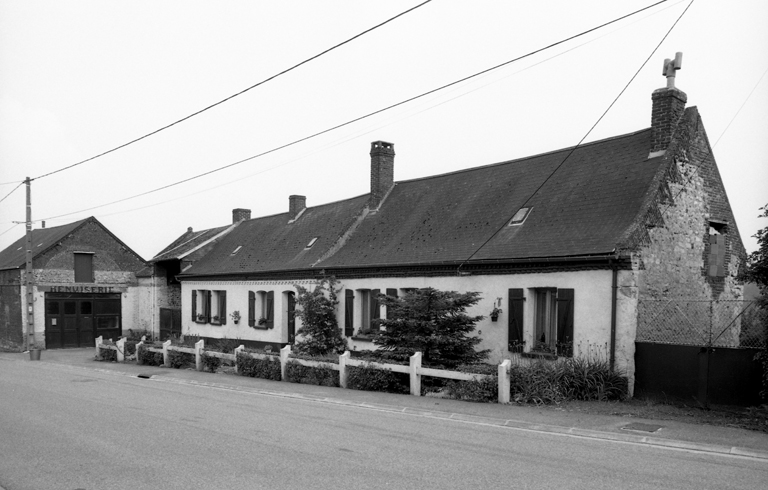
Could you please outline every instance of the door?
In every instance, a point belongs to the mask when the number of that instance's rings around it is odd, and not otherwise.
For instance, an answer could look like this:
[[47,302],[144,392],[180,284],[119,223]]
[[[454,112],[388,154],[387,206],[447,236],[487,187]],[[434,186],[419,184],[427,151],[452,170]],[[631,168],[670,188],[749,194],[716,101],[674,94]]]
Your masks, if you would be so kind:
[[170,338],[178,338],[181,333],[181,309],[160,308],[160,340],[166,340]]
[[122,334],[121,323],[121,300],[119,294],[104,294],[98,295],[54,293],[47,293],[45,299],[45,336],[47,349],[75,347],[90,347],[94,345],[95,338],[101,335],[105,339],[116,339]]

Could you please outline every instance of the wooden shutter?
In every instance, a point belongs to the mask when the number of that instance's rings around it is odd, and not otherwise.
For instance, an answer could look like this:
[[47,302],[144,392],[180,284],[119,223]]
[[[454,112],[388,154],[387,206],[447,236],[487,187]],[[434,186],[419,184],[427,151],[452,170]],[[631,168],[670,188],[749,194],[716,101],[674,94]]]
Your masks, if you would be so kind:
[[[387,288],[386,291],[386,295],[390,297],[397,298],[398,296],[398,290],[394,288]],[[391,308],[387,307],[386,312],[386,319],[390,319],[393,317],[390,313],[390,309]]]
[[380,305],[378,297],[380,293],[380,289],[374,289],[370,291],[370,309],[371,327],[374,328],[373,321],[380,319]]
[[196,290],[192,290],[192,309],[191,307],[192,313],[192,320],[196,322],[197,301],[197,292]]
[[524,289],[520,288],[508,289],[508,349],[512,350],[517,346],[522,346],[524,339],[523,321],[524,315]]
[[93,255],[84,253],[74,253],[74,264],[75,282],[80,283],[93,283]]
[[206,318],[206,322],[209,323],[211,322],[211,291],[206,289],[205,294],[205,312],[204,314]]
[[573,321],[574,313],[574,289],[557,289],[557,344],[572,344],[574,337],[574,325]]
[[350,289],[345,289],[345,336],[349,337],[353,336],[354,332],[354,291]]
[[255,326],[255,293],[252,291],[248,291],[248,324],[251,328]]
[[266,295],[266,321],[267,319],[266,328],[274,328],[274,291],[269,291]]
[[226,291],[219,291],[219,311],[220,323],[225,326],[226,322]]

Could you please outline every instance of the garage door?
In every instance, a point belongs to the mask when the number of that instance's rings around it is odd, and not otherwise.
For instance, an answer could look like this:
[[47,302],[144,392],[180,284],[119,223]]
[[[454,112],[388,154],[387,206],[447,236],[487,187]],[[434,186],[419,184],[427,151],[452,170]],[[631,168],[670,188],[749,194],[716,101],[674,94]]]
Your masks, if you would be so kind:
[[107,339],[111,338],[116,339],[122,334],[121,321],[121,294],[77,294],[45,293],[45,328],[46,348],[89,347],[94,345],[95,338],[102,336]]

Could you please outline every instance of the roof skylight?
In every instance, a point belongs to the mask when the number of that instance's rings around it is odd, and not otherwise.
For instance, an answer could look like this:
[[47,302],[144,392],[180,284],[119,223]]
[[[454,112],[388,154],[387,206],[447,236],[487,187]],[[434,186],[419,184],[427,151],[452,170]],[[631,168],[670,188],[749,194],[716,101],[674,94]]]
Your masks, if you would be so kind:
[[305,248],[308,249],[312,247],[315,243],[317,241],[318,237],[313,237],[306,246]]
[[238,245],[231,253],[231,256],[233,256],[235,255],[241,250],[242,246]]
[[515,225],[521,225],[526,219],[530,213],[532,207],[523,207],[518,210],[512,218],[509,224],[510,226]]

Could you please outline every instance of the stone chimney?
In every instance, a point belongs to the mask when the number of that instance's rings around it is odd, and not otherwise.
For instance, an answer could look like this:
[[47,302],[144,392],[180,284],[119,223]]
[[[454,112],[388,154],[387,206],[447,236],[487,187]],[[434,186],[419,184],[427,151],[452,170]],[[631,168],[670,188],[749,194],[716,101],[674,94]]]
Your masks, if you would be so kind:
[[667,87],[655,90],[652,94],[652,127],[651,156],[657,156],[663,153],[668,147],[677,125],[683,114],[687,100],[687,95],[675,87],[675,72],[681,68],[682,54],[678,52],[674,60],[666,59],[664,63],[663,75],[667,78]]
[[382,141],[376,141],[371,143],[371,148],[370,152],[371,160],[371,191],[369,201],[369,208],[378,208],[386,194],[392,187],[394,183],[394,144]]
[[289,198],[289,219],[292,220],[296,219],[301,212],[306,208],[306,196],[296,195],[290,195]]
[[237,208],[232,210],[232,216],[233,216],[232,220],[233,224],[242,221],[251,219],[251,209]]

